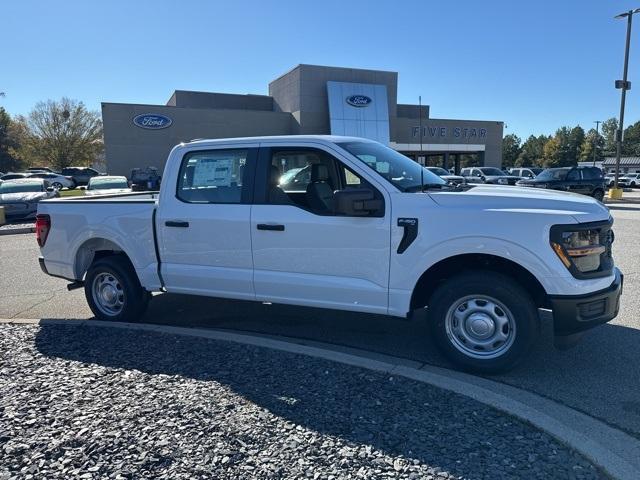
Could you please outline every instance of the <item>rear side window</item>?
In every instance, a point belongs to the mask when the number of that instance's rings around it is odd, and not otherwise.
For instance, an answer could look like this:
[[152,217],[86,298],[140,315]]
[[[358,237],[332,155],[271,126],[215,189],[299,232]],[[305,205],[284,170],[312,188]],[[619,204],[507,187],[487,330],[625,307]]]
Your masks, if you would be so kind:
[[178,178],[177,197],[184,202],[193,203],[241,203],[246,162],[249,153],[248,149],[235,149],[229,150],[196,151],[188,153],[184,156]]
[[600,169],[596,168],[584,168],[586,169],[582,169],[582,173],[583,179],[588,180],[594,180],[602,178],[602,172]]

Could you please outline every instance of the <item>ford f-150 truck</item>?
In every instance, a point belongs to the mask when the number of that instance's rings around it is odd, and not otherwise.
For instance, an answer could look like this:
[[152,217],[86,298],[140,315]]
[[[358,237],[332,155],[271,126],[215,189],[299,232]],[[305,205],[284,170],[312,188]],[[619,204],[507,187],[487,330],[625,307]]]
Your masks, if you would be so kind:
[[[36,229],[41,252],[40,266],[48,274],[70,280],[69,289],[84,287],[87,301],[98,320],[135,321],[142,316],[153,292],[169,292],[347,310],[411,318],[411,312],[424,308],[435,340],[446,356],[462,368],[484,372],[506,370],[520,360],[536,339],[541,321],[551,320],[557,337],[565,340],[617,316],[623,278],[612,259],[612,219],[606,206],[589,197],[541,189],[483,185],[452,186],[410,159],[379,143],[359,138],[328,136],[288,136],[194,141],[176,146],[169,155],[160,192],[48,200],[39,205]],[[290,170],[307,168],[310,174],[295,182],[281,181]]]

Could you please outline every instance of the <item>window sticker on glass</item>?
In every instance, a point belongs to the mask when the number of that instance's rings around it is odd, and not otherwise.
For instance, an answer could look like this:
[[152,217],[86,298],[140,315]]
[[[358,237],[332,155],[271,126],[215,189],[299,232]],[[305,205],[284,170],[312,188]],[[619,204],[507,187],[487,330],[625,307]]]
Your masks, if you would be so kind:
[[233,158],[218,158],[216,159],[202,159],[196,164],[194,173],[193,182],[193,187],[218,186],[229,186],[231,183],[232,166]]

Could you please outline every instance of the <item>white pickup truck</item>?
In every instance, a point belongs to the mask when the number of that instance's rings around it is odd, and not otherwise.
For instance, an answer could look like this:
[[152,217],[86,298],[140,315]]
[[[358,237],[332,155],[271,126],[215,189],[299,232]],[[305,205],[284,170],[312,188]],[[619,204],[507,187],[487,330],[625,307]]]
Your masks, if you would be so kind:
[[367,312],[405,318],[418,309],[426,309],[434,337],[446,356],[463,368],[491,373],[509,368],[526,353],[538,334],[541,318],[551,318],[557,337],[567,339],[617,316],[623,277],[611,259],[612,219],[606,207],[590,197],[531,188],[481,185],[452,186],[406,157],[378,143],[360,138],[324,136],[290,136],[196,141],[176,146],[169,155],[160,192],[48,200],[39,204],[36,235],[41,249],[40,265],[45,273],[70,280],[69,289],[84,287],[88,302],[97,319],[135,321],[142,315],[153,292],[159,291]]

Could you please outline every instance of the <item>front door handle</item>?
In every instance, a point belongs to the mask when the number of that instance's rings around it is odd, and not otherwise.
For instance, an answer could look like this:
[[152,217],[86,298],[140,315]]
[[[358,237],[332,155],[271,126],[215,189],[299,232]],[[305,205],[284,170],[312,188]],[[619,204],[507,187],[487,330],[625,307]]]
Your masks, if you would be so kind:
[[257,224],[257,228],[258,230],[279,231],[283,231],[285,230],[285,226],[280,224]]
[[185,221],[165,221],[165,226],[169,227],[173,227],[188,228],[189,226],[189,222]]

